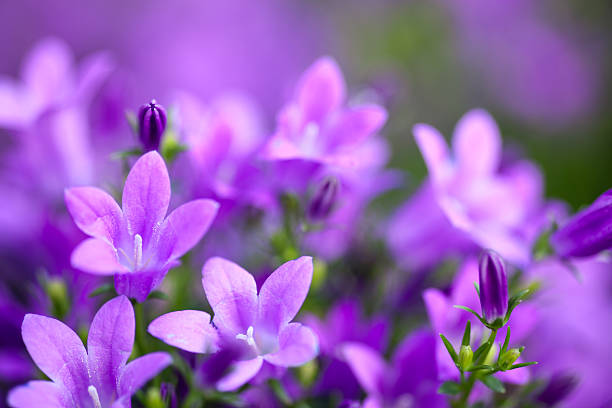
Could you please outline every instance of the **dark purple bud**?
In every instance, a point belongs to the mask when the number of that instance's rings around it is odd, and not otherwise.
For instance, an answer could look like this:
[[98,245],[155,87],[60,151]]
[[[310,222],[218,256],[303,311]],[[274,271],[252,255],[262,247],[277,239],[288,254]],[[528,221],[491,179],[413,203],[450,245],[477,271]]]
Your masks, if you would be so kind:
[[569,396],[578,384],[578,380],[574,375],[563,373],[555,373],[551,378],[547,385],[538,396],[537,400],[546,406],[551,407],[556,405]]
[[592,204],[587,208],[573,216],[569,222],[557,231],[551,238],[551,244],[558,255],[564,258],[575,257],[586,257],[594,255],[604,250],[612,248],[612,189],[604,193]]
[[320,220],[326,218],[331,212],[336,202],[340,187],[340,181],[335,177],[331,176],[324,179],[317,189],[309,205],[308,212],[309,218],[316,220]]
[[496,252],[489,250],[485,250],[481,256],[479,264],[479,279],[480,301],[483,315],[486,321],[491,324],[499,319],[503,320],[508,309],[508,288],[506,267],[502,258]]
[[162,135],[165,129],[167,119],[165,109],[153,99],[150,103],[141,106],[138,113],[139,135],[140,141],[145,151],[158,150],[160,145]]

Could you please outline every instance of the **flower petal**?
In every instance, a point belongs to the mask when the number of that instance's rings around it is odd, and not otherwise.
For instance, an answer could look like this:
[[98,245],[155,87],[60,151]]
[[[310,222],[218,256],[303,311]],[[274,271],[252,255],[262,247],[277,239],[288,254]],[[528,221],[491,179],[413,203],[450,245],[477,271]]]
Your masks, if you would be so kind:
[[87,341],[90,372],[101,398],[106,395],[112,395],[119,377],[120,372],[131,354],[134,342],[135,324],[134,309],[126,296],[119,296],[104,304],[95,315],[91,325]]
[[281,330],[279,338],[279,349],[277,352],[263,356],[265,360],[275,365],[284,367],[299,366],[304,364],[316,357],[319,350],[318,339],[314,332],[309,328],[299,323],[291,323]]
[[9,406],[15,408],[30,408],[34,407],[57,408],[63,408],[67,405],[64,404],[64,396],[61,388],[52,382],[48,381],[31,381],[23,385],[14,388],[9,392],[7,400]]
[[453,150],[462,172],[479,175],[486,174],[490,174],[497,170],[501,159],[501,153],[502,143],[498,128],[493,118],[485,110],[477,109],[469,112],[462,117],[458,123],[453,136]]
[[143,246],[146,247],[154,228],[161,223],[167,211],[171,195],[170,182],[166,166],[161,156],[156,151],[152,151],[139,158],[130,171],[125,183],[122,202],[123,211],[127,221],[128,230],[131,235],[140,234],[143,239]]
[[23,340],[30,355],[38,367],[53,381],[64,386],[73,396],[77,400],[87,395],[87,389],[89,385],[88,364],[87,355],[82,342],[76,333],[63,323],[55,319],[35,314],[27,314],[24,318],[22,326],[22,334]]
[[387,118],[387,113],[383,107],[376,105],[363,105],[348,109],[342,113],[330,132],[330,142],[337,147],[345,147],[347,146],[354,147],[363,142],[366,138],[379,130],[384,124]]
[[218,257],[214,257],[207,261],[203,267],[202,274],[202,282],[208,301],[214,312],[214,324],[223,331],[227,330],[232,334],[245,333],[249,326],[253,325],[257,309],[257,287],[252,275],[235,263]]
[[261,288],[259,296],[259,324],[263,324],[271,332],[277,333],[280,328],[291,321],[299,311],[308,293],[312,279],[313,271],[312,257],[303,256],[296,260],[287,262],[275,270],[266,280]]
[[249,381],[258,373],[262,366],[263,362],[263,358],[259,357],[252,359],[238,362],[232,365],[230,373],[217,382],[216,386],[219,391],[226,392],[235,390]]
[[340,107],[344,101],[345,97],[345,85],[343,76],[336,62],[332,58],[324,57],[316,61],[303,75],[298,83],[296,96],[297,102],[302,111],[303,117],[303,124],[310,122],[319,122],[327,115]]
[[90,187],[77,187],[75,188],[66,189],[64,193],[66,205],[76,225],[85,233],[96,238],[105,239],[110,243],[114,245],[118,245],[122,218],[122,212],[118,205],[112,197],[101,189]]
[[447,143],[441,134],[434,127],[424,124],[418,124],[413,127],[413,133],[416,141],[432,179],[437,182],[446,178],[451,169],[451,165],[450,156]]
[[148,330],[151,335],[158,338],[167,344],[194,353],[204,353],[216,351],[218,338],[218,333],[210,323],[211,319],[210,315],[202,311],[188,310],[182,310],[168,313],[158,317],[149,324]]
[[71,257],[71,264],[74,268],[94,274],[105,275],[110,275],[122,272],[127,271],[126,267],[119,263],[116,250],[108,243],[96,238],[90,238],[80,243],[73,251]]
[[384,375],[389,369],[386,363],[378,352],[365,345],[358,343],[349,342],[342,345],[339,352],[344,356],[344,360],[350,367],[360,384],[368,394],[381,394]]
[[126,365],[121,375],[119,382],[119,391],[121,396],[133,395],[139,389],[165,368],[172,363],[172,358],[167,352],[154,352],[135,359]]
[[124,273],[118,273],[114,275],[115,287],[118,294],[126,296],[140,302],[145,301],[148,296],[162,281],[170,268],[175,266],[179,263],[169,263],[164,268],[147,271]]
[[175,259],[183,255],[199,242],[210,226],[216,215],[219,207],[218,203],[212,200],[204,199],[189,202],[173,210],[161,226],[160,233],[160,239],[159,256],[160,260]]

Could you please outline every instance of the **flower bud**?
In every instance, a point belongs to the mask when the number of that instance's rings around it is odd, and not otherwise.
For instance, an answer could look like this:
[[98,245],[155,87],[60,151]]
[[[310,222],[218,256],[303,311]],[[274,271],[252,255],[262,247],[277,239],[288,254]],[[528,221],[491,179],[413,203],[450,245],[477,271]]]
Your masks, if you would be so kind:
[[153,99],[150,103],[141,106],[138,113],[139,135],[140,141],[145,151],[158,150],[160,145],[162,135],[165,129],[167,119],[165,109]]
[[594,255],[604,250],[612,248],[612,189],[601,195],[596,201],[587,208],[573,216],[569,222],[556,232],[551,238],[551,244],[557,254],[563,258],[576,257],[586,257]]
[[320,220],[326,218],[331,212],[336,202],[340,187],[340,183],[338,179],[332,175],[323,180],[323,182],[319,185],[317,190],[309,205],[308,212],[309,217],[314,220]]
[[496,253],[490,250],[486,250],[481,256],[479,264],[479,280],[480,300],[483,316],[490,325],[499,320],[503,321],[508,309],[508,289],[506,268],[503,259]]
[[523,350],[523,347],[519,348],[513,348],[506,351],[500,358],[498,363],[501,369],[501,370],[505,371],[511,368],[514,363],[520,356]]
[[460,349],[459,358],[459,365],[461,370],[464,371],[468,369],[472,364],[473,358],[473,352],[470,346],[468,345],[462,345]]

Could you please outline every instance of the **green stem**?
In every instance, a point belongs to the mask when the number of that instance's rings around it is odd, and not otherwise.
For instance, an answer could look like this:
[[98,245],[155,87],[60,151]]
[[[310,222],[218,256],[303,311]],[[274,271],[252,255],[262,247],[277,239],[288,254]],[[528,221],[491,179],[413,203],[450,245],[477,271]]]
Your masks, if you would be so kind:
[[137,346],[139,355],[143,355],[147,353],[146,335],[143,306],[142,303],[137,302],[134,306],[136,325],[135,341]]
[[[462,381],[463,388],[463,392],[456,406],[456,407],[461,408],[467,407],[467,403],[473,387],[479,375],[479,371],[476,371],[471,374],[466,382]],[[487,341],[487,346],[483,353],[479,357],[476,362],[474,361],[473,365],[478,365],[483,364],[487,357],[494,343],[497,333],[497,329],[493,329]]]

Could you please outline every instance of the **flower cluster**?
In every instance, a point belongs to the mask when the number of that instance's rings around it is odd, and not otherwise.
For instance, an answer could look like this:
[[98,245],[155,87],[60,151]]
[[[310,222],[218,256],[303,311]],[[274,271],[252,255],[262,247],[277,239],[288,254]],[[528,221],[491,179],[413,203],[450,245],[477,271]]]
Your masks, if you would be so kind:
[[541,170],[523,155],[509,155],[502,138],[503,128],[483,109],[470,110],[458,121],[449,146],[441,132],[429,124],[416,124],[412,132],[429,174],[415,192],[388,215],[393,194],[409,191],[400,171],[387,168],[392,149],[384,135],[389,114],[374,91],[358,92],[348,87],[337,61],[323,56],[304,71],[274,119],[253,94],[232,90],[202,101],[193,89],[177,89],[166,98],[140,105],[105,101],[116,111],[127,111],[126,127],[117,137],[91,119],[100,95],[122,84],[112,57],[103,53],[88,57],[76,68],[68,46],[53,38],[37,45],[27,59],[21,79],[0,79],[0,126],[12,142],[1,152],[0,187],[4,200],[0,223],[0,329],[0,398],[13,408],[230,407],[355,407],[582,406],[609,405],[609,338],[612,333],[611,262],[605,255],[612,247],[612,203],[609,191],[572,217],[563,203],[545,199]]

